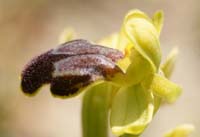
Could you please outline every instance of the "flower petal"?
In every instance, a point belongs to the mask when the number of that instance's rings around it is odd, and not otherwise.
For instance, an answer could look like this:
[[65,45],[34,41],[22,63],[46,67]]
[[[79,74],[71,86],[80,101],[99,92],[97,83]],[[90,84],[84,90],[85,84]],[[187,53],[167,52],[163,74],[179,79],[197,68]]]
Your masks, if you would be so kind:
[[170,81],[164,77],[158,74],[155,74],[153,78],[153,80],[151,84],[151,88],[154,93],[155,94],[162,98],[166,100],[167,102],[172,103],[180,96],[181,92],[181,87]]
[[[148,61],[143,58],[138,52],[133,49],[132,53],[133,57],[125,57],[125,59],[119,60],[117,63],[118,66],[124,71],[125,75],[121,74],[120,73],[115,75],[112,79],[115,83],[117,83],[122,86],[129,86],[135,84],[137,84],[143,80],[151,71],[150,69],[151,67],[148,62]],[[130,63],[129,66],[126,66],[129,62]],[[131,60],[130,58],[135,58]],[[127,67],[127,69],[125,68]]]
[[182,125],[181,125],[170,131],[163,136],[166,137],[189,137],[189,133],[190,135],[192,131],[193,132],[195,128],[193,125],[189,124],[184,124]]
[[97,45],[91,45],[88,41],[84,40],[75,40],[63,44],[58,47],[60,48],[50,50],[36,57],[29,62],[25,68],[22,73],[22,77],[21,86],[24,93],[31,94],[36,93],[36,90],[40,88],[44,84],[51,83],[51,90],[54,95],[64,96],[66,97],[73,96],[80,91],[79,89],[84,87],[97,80],[106,79],[108,80],[115,73],[122,72],[119,67],[115,63],[116,61],[123,57],[123,55],[120,51],[113,49]]
[[153,17],[153,22],[159,34],[160,34],[161,31],[163,26],[164,17],[163,16],[163,12],[161,11],[159,11],[155,13]]
[[174,48],[170,53],[167,58],[165,62],[163,63],[165,64],[162,64],[161,68],[164,73],[164,74],[168,79],[170,77],[173,71],[175,65],[176,59],[178,53],[178,49],[176,48]]
[[156,71],[157,71],[160,63],[161,57],[160,45],[159,40],[159,33],[152,20],[142,12],[138,10],[133,10],[135,11],[130,11],[126,17],[125,17],[121,32],[120,32],[118,50],[125,49],[129,51],[132,47],[133,48],[143,56],[151,65],[153,70]]
[[94,82],[98,80],[104,80],[102,79],[109,80],[111,76],[112,77],[117,73],[121,72],[121,70],[115,65],[116,64],[104,56],[102,55],[88,54],[90,55],[82,55],[72,56],[54,63],[54,66],[55,70],[53,71],[51,83],[51,91],[53,95],[60,96],[65,97],[63,96],[70,97],[71,97],[75,95],[81,91],[81,88],[85,87]]
[[139,134],[142,132],[152,119],[154,108],[153,94],[152,93],[145,90],[139,85],[134,85],[136,86],[127,87],[123,87],[118,91],[114,97],[114,98],[111,109],[111,118],[110,116],[112,132],[116,135],[118,136],[126,134],[132,134],[134,135]]

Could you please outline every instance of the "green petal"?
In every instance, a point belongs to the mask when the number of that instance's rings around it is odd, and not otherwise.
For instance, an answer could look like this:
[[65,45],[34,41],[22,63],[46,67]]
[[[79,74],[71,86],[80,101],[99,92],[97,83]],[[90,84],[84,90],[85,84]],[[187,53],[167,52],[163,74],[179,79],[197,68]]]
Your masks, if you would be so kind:
[[193,125],[189,124],[183,124],[185,125],[181,125],[170,131],[165,134],[164,137],[189,137],[189,136],[194,130],[195,129]]
[[133,50],[132,53],[132,57],[131,57],[133,61],[132,61],[127,70],[125,78],[127,79],[125,80],[132,84],[136,84],[140,82],[152,71],[151,68],[151,67],[147,60],[146,60],[137,52]]
[[162,98],[156,95],[154,95],[154,116],[158,110],[159,109],[162,102]]
[[156,28],[151,19],[142,12],[137,10],[133,10],[135,11],[130,11],[126,17],[125,18],[122,28],[119,38],[119,48],[122,47],[132,47],[144,57],[151,65],[154,71],[157,71],[160,63],[161,57],[160,45],[159,40],[159,33]]
[[115,87],[114,87],[107,82],[102,82],[104,83],[97,84],[86,89],[85,92],[82,105],[82,123],[83,133],[83,137],[107,137],[108,135],[108,112],[110,105],[111,98],[113,95],[113,91],[115,91]]
[[155,74],[153,80],[151,84],[151,88],[154,93],[155,94],[162,98],[166,100],[167,102],[172,103],[180,96],[181,92],[181,87],[170,81],[164,77],[158,74]]
[[165,62],[163,63],[165,64],[162,64],[161,68],[164,73],[164,74],[168,79],[170,77],[173,71],[175,65],[176,59],[178,53],[178,49],[176,48],[174,48],[170,53],[167,58]]
[[163,12],[161,11],[159,11],[155,13],[153,17],[153,22],[159,34],[160,34],[161,31],[163,26],[164,17],[163,16]]
[[[126,64],[127,63],[130,63],[126,71],[124,70],[122,71],[125,71],[125,75],[119,73],[115,75],[111,80],[119,85],[124,86],[129,86],[135,84],[137,84],[143,80],[146,75],[150,73],[151,67],[147,61],[137,52],[136,51],[132,51],[133,55],[134,61],[130,62],[129,58],[127,58],[123,59],[120,61],[119,61],[117,65],[121,68],[123,69]],[[127,61],[126,63],[126,59],[127,59]]]
[[111,109],[111,114],[110,119],[112,131],[115,135],[120,136],[126,134],[136,135],[141,133],[149,123],[152,119],[154,108],[153,94],[151,92],[145,91],[140,85],[136,85],[134,86],[121,88],[117,93],[114,98]]

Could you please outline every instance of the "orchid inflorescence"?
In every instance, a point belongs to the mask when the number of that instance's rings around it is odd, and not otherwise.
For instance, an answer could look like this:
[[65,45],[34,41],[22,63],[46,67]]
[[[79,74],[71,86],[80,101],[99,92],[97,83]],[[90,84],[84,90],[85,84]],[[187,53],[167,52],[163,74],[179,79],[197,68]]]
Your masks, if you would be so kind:
[[126,15],[120,31],[109,36],[99,41],[94,43],[81,39],[74,39],[71,33],[67,31],[62,37],[61,41],[63,42],[58,48],[50,50],[32,59],[26,66],[21,75],[22,79],[21,86],[25,94],[33,94],[44,84],[50,83],[51,87],[51,93],[57,97],[61,97],[66,98],[75,96],[79,93],[84,92],[82,111],[82,125],[84,137],[107,137],[108,116],[110,120],[110,125],[113,135],[126,137],[139,136],[149,124],[162,103],[163,102],[174,103],[181,93],[181,87],[174,83],[168,80],[173,70],[178,49],[174,49],[163,64],[160,64],[161,60],[161,53],[159,37],[163,24],[163,13],[160,11],[155,13],[153,18],[149,18],[146,14],[138,10],[132,10]]

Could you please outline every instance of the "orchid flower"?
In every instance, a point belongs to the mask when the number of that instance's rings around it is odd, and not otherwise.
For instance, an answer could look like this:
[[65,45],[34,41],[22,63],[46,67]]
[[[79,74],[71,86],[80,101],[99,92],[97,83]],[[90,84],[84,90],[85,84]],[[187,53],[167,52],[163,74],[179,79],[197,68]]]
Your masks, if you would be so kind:
[[72,97],[77,95],[78,93],[85,92],[82,109],[82,117],[83,137],[107,137],[107,118],[110,117],[110,126],[113,133],[118,136],[139,136],[151,121],[156,112],[159,108],[162,101],[173,103],[179,96],[181,92],[181,87],[168,80],[169,77],[173,69],[177,52],[174,50],[169,56],[164,64],[160,65],[161,59],[161,53],[159,37],[163,24],[163,12],[156,12],[151,20],[145,13],[138,10],[133,10],[128,13],[124,20],[120,31],[109,36],[96,43],[92,43],[82,39],[69,41],[73,39],[71,32],[64,32],[67,34],[62,36],[60,42],[64,39],[65,43],[61,44],[57,49],[50,50],[31,60],[22,72],[22,90],[28,94],[32,94],[44,84],[51,83],[51,94],[61,97]]
[[144,129],[151,121],[155,112],[156,112],[159,107],[162,100],[164,100],[171,103],[175,101],[181,92],[181,88],[177,85],[168,80],[165,76],[169,77],[173,69],[177,52],[177,50],[173,50],[170,54],[165,63],[160,67],[161,55],[159,37],[163,24],[163,13],[159,12],[155,13],[152,19],[142,12],[138,10],[133,10],[128,13],[124,20],[121,31],[110,36],[109,38],[103,39],[100,43],[104,45],[118,49],[123,52],[125,56],[122,60],[118,61],[118,65],[125,73],[125,75],[117,74],[114,80],[117,83],[122,85],[116,94],[113,98],[111,109],[111,117],[110,115],[112,132],[118,136],[126,134],[131,134],[136,135],[141,134]]

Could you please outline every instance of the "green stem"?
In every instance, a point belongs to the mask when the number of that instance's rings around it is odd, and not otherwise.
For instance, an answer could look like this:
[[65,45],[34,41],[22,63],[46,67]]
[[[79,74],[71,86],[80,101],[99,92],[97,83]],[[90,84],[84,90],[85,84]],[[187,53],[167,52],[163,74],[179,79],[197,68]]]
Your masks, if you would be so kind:
[[82,125],[83,137],[107,137],[108,135],[108,111],[110,102],[110,98],[112,94],[112,86],[107,83],[102,83],[100,84],[90,88],[91,89],[87,90],[84,96],[82,106]]
[[119,137],[139,137],[139,135],[133,135],[129,134],[125,134]]

